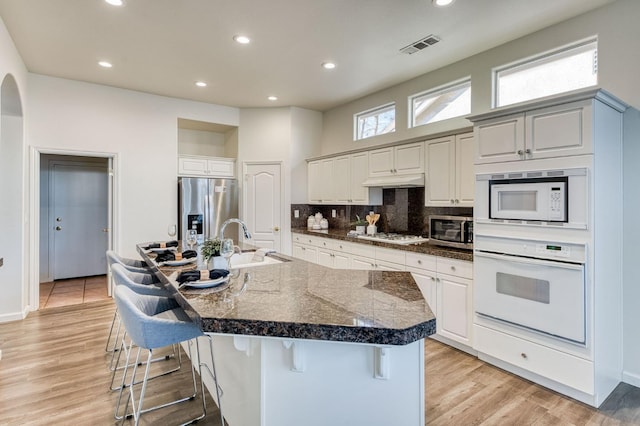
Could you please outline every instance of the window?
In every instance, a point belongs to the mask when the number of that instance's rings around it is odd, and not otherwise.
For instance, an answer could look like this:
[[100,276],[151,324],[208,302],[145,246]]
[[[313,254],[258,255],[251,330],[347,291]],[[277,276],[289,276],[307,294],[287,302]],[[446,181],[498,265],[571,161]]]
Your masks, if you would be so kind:
[[494,71],[495,106],[498,107],[591,86],[597,85],[597,40],[590,41],[552,52],[537,56],[537,57],[499,68]]
[[447,85],[414,95],[409,98],[411,114],[410,128],[468,114],[471,112],[471,86],[470,77],[462,81],[454,82]]
[[395,103],[392,103],[359,113],[354,116],[355,134],[355,140],[358,140],[395,131]]

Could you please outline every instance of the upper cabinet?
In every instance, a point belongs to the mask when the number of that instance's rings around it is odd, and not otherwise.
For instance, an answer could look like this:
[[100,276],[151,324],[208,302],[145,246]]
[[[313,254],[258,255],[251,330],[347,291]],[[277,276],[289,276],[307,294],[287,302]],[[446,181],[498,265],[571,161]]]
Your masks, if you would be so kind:
[[328,204],[332,203],[341,204],[377,205],[382,203],[382,188],[368,188],[361,185],[368,178],[369,152],[361,152],[347,155],[308,162],[308,186],[309,202],[316,204]]
[[474,161],[474,136],[472,132],[467,134],[454,135],[426,141],[425,146],[426,167],[425,206],[446,206],[473,207],[475,188]]
[[376,177],[393,175],[424,173],[424,142],[401,145],[373,150],[369,152],[369,177]]
[[191,156],[181,155],[178,159],[178,176],[185,176],[212,177],[231,178],[235,176],[235,159],[226,158],[199,156]]
[[538,108],[528,111],[498,116],[493,118],[488,114],[471,118],[475,125],[476,146],[475,163],[479,164],[545,158],[589,154],[593,152],[592,143],[592,122],[593,100],[581,100],[562,104]]

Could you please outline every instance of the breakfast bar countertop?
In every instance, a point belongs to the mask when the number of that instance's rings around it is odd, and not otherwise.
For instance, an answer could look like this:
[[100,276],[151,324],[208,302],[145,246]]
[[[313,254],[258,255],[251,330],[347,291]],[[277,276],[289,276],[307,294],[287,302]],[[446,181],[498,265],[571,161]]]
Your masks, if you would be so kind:
[[228,283],[212,288],[179,287],[176,279],[181,271],[204,268],[199,255],[197,263],[176,267],[159,267],[154,260],[156,253],[149,253],[142,248],[147,244],[138,244],[137,250],[162,281],[174,292],[179,303],[204,332],[240,335],[264,336],[384,345],[406,345],[435,333],[435,317],[410,272],[346,270],[333,269],[278,254],[267,255],[283,262],[268,265],[235,269]]

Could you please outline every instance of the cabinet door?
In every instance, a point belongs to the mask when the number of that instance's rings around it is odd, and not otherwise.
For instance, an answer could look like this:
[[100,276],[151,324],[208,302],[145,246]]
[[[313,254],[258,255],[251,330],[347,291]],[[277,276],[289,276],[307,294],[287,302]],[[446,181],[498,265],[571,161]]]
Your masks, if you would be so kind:
[[350,269],[351,267],[351,257],[349,254],[345,253],[334,252],[333,263],[333,267],[336,269]]
[[405,174],[424,173],[424,143],[422,142],[412,144],[402,145],[394,147],[394,165],[393,169],[395,174]]
[[350,176],[353,171],[351,168],[351,161],[350,156],[342,156],[334,159],[333,166],[333,172],[330,178],[332,182],[334,199],[338,203],[346,204],[351,202],[351,194],[349,182],[350,182]]
[[326,159],[320,161],[320,174],[319,178],[320,194],[320,201],[323,203],[333,202],[335,199],[333,183],[333,173],[334,159]]
[[292,246],[292,257],[303,260],[307,259],[306,258],[305,252],[305,248],[303,245],[294,243]]
[[310,203],[320,203],[322,190],[321,186],[322,182],[321,177],[321,165],[320,161],[313,161],[308,163],[308,198]]
[[228,160],[222,160],[217,159],[213,160],[207,160],[207,166],[208,174],[212,177],[233,177],[235,174],[235,162]]
[[470,284],[469,280],[445,275],[438,275],[437,281],[438,287],[438,311],[437,330],[438,334],[469,346],[471,346],[470,334],[471,332],[470,313],[471,305]]
[[322,266],[333,268],[333,255],[332,251],[324,249],[317,249],[317,263]]
[[525,137],[524,120],[524,114],[515,114],[515,115],[478,122],[474,129],[474,133],[476,138],[476,148],[475,163],[478,164],[520,160],[524,151],[524,141]]
[[414,280],[418,286],[424,298],[429,305],[433,313],[437,318],[437,294],[436,273],[424,270],[414,269],[407,269],[411,274]]
[[317,263],[318,261],[317,251],[316,247],[306,246],[304,252],[304,260],[305,260],[312,263]]
[[530,159],[545,158],[572,155],[592,154],[592,130],[591,121],[592,101],[588,100],[534,110],[526,113],[525,124],[526,131],[525,158]]
[[207,176],[207,160],[203,158],[202,159],[185,157],[179,157],[178,162],[178,174],[182,176]]
[[[369,153],[366,152],[350,155],[350,174],[349,178],[350,202],[356,204],[362,204],[367,205],[369,202],[369,195],[370,189],[361,185],[369,175]],[[342,181],[342,186],[348,181]]]
[[393,165],[394,161],[393,159],[394,151],[392,147],[385,148],[374,150],[369,152],[369,177],[387,176],[393,174]]
[[441,138],[432,140],[425,142],[426,160],[426,175],[427,179],[426,183],[425,206],[450,206],[454,205],[455,194],[456,158],[456,145],[454,136]]
[[474,137],[473,133],[469,133],[456,136],[456,158],[455,175],[456,189],[455,194],[456,206],[473,207],[475,192],[474,152],[475,147],[474,142]]

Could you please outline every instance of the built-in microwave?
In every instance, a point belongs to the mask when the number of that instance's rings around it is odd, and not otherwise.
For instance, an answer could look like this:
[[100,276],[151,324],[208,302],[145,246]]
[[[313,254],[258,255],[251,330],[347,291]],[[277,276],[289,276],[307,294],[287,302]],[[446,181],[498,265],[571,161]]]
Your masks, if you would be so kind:
[[432,215],[429,218],[429,241],[431,244],[468,249],[473,249],[473,218],[460,216]]
[[586,228],[588,218],[587,213],[588,194],[587,187],[588,172],[586,168],[574,168],[576,169],[544,170],[482,174],[476,175],[476,204],[474,211],[477,223],[539,224],[575,228]]

